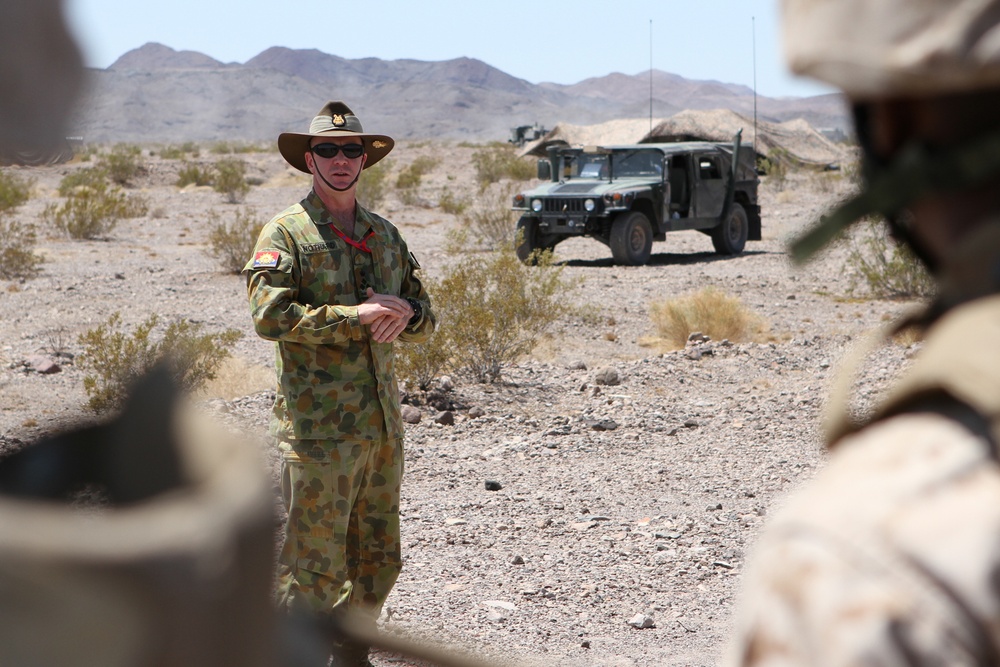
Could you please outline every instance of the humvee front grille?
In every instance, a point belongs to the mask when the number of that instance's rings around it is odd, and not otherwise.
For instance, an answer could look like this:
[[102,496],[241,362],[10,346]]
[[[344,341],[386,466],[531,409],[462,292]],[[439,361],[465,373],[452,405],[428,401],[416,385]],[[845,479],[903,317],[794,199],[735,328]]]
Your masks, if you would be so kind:
[[584,209],[583,205],[584,199],[578,198],[547,198],[543,200],[544,206],[543,211],[547,213],[583,213]]

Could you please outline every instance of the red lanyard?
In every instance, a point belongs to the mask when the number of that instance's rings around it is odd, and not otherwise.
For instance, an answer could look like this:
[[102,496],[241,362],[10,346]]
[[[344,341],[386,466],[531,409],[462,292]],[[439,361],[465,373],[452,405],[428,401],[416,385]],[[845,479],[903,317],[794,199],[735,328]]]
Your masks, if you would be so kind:
[[350,238],[333,223],[328,224],[341,239],[351,246],[366,253],[371,254],[372,250],[368,247],[367,242],[374,234],[374,230],[372,230],[364,237],[360,243]]

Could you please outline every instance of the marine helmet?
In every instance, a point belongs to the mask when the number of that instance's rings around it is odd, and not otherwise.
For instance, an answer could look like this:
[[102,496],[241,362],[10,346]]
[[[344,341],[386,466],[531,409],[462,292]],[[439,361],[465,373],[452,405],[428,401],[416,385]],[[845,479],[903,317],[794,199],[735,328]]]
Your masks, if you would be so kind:
[[[1000,90],[1000,0],[782,0],[785,56],[792,71],[839,87],[857,110],[867,102],[886,99],[909,100]],[[975,185],[1000,176],[1000,132],[995,130],[943,152],[915,143],[907,146],[886,165],[865,164],[866,186],[861,194],[847,202],[791,244],[794,260],[804,262],[854,221],[869,214],[883,214],[892,221],[910,202],[926,194]]]

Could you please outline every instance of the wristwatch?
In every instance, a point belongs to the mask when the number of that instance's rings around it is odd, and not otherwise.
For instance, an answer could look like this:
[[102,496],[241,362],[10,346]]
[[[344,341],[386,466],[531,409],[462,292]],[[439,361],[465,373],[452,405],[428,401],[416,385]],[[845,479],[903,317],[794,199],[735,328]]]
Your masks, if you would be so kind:
[[411,306],[414,312],[414,314],[408,322],[407,326],[411,327],[420,321],[422,314],[422,305],[418,300],[411,298],[406,298],[406,300]]

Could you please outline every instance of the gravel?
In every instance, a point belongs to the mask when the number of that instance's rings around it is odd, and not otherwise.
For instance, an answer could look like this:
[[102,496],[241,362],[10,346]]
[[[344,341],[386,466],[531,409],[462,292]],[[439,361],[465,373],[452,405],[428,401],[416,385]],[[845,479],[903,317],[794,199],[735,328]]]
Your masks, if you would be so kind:
[[[770,508],[823,464],[820,422],[832,379],[845,355],[861,337],[896,315],[908,304],[851,297],[842,246],[797,272],[783,251],[788,236],[812,221],[845,187],[836,175],[792,174],[783,192],[763,188],[764,238],[735,259],[715,256],[709,238],[694,231],[668,235],[645,267],[615,267],[606,248],[592,240],[569,240],[557,248],[567,276],[580,282],[573,298],[587,313],[567,321],[529,357],[505,371],[502,383],[482,386],[460,376],[439,379],[434,398],[408,394],[406,477],[403,490],[404,571],[382,614],[382,629],[407,637],[430,638],[503,664],[714,665],[724,647],[744,558]],[[178,189],[172,185],[181,162],[148,158],[149,171],[131,189],[150,199],[149,217],[121,222],[105,241],[70,241],[43,225],[41,211],[54,200],[59,178],[82,164],[24,170],[36,181],[36,196],[12,216],[39,224],[43,274],[29,281],[1,283],[5,316],[0,324],[0,448],[11,449],[86,415],[77,337],[119,311],[129,327],[156,313],[165,321],[185,317],[212,332],[232,327],[246,333],[234,349],[236,382],[200,397],[205,409],[261,447],[263,465],[277,472],[277,458],[264,441],[273,392],[267,379],[274,350],[252,334],[241,277],[222,273],[206,252],[208,223],[237,209],[208,188]],[[651,343],[650,304],[712,285],[739,299],[769,323],[769,334],[755,343],[694,339],[684,350],[662,350]],[[446,235],[463,221],[432,206],[407,207],[390,196],[382,211],[399,226],[430,276],[447,265]],[[398,146],[397,170],[420,154],[442,158],[421,188],[422,200],[433,203],[446,187],[452,194],[475,193],[468,146],[421,144]],[[247,156],[251,174],[264,184],[252,189],[243,206],[265,218],[302,196],[309,184],[272,154]],[[868,358],[855,384],[864,411],[917,348],[892,342]],[[390,654],[378,654],[375,665],[410,664]]]

